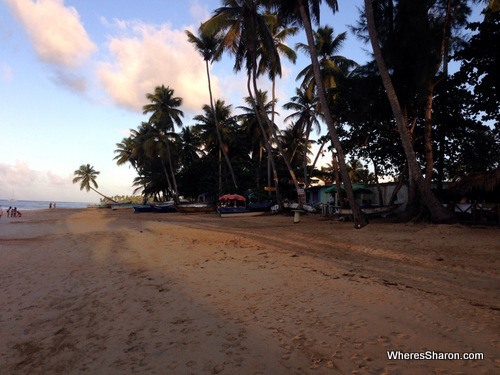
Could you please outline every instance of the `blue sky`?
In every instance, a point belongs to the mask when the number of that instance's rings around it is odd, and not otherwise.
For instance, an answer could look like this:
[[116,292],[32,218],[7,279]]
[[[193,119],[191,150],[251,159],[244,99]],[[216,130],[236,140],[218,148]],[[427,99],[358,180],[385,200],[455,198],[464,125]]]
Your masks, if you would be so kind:
[[[100,200],[97,194],[79,190],[79,185],[72,184],[73,171],[83,164],[90,164],[101,173],[97,180],[101,192],[107,195],[132,194],[133,169],[126,166],[117,166],[114,160],[116,143],[148,118],[139,110],[146,103],[145,94],[162,84],[174,88],[176,96],[183,97],[184,125],[193,125],[192,118],[208,100],[204,62],[185,37],[184,30],[194,31],[221,3],[217,0],[143,0],[0,0],[0,141],[0,198],[94,202]],[[231,59],[226,58],[212,67],[213,83],[216,96],[237,108],[246,94],[244,77],[233,74]],[[346,25],[353,23],[357,16],[356,7],[362,5],[362,0],[339,2],[340,10],[335,16],[325,8],[321,23],[333,26],[336,34],[347,30]],[[277,88],[279,104],[285,103],[294,93],[296,75],[309,61],[302,55],[296,65],[286,64],[283,77]],[[364,47],[351,34],[341,54],[361,63],[368,59]],[[297,41],[307,42],[302,34],[287,44],[294,46]],[[282,111],[280,118],[287,117]]]

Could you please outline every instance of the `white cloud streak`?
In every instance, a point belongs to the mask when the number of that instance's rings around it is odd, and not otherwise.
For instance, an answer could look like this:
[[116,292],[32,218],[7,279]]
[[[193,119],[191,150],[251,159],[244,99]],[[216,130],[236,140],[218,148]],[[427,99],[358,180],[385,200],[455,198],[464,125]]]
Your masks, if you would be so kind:
[[80,66],[98,49],[88,36],[86,31],[80,21],[79,13],[72,7],[65,7],[63,0],[40,0],[36,1],[26,0],[5,0],[10,7],[13,14],[23,25],[34,47],[39,58],[44,62],[67,68],[76,68]]

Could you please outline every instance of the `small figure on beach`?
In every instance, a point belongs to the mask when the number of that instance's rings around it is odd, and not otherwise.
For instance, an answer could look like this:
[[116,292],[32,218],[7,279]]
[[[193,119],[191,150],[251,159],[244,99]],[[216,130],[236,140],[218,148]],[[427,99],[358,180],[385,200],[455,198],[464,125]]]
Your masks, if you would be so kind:
[[50,202],[49,205],[49,209],[52,209],[52,202]]
[[16,207],[15,207],[11,210],[10,215],[10,217],[22,217],[22,213],[16,209],[18,208]]
[[0,218],[1,218],[3,214],[3,210],[0,205]]
[[10,217],[12,209],[12,208],[10,205],[9,208],[7,210],[7,217]]

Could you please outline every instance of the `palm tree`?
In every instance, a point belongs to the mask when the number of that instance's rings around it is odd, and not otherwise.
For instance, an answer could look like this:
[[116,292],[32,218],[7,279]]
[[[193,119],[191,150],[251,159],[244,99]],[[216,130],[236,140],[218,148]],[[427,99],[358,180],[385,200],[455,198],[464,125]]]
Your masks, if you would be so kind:
[[138,172],[140,176],[156,172],[157,169],[161,169],[166,177],[162,181],[167,184],[166,195],[170,195],[174,196],[174,189],[169,175],[172,174],[168,172],[164,161],[172,156],[168,154],[169,148],[167,149],[164,133],[152,124],[148,122],[142,122],[137,130],[131,130],[132,146],[131,153],[131,157],[137,160]]
[[159,136],[158,141],[164,142],[166,150],[166,154],[169,163],[173,190],[173,198],[176,203],[179,203],[177,184],[170,149],[170,145],[169,134],[175,131],[174,124],[178,126],[182,126],[182,122],[183,112],[177,108],[183,103],[181,97],[174,97],[174,90],[167,86],[162,85],[155,88],[154,94],[149,93],[145,96],[151,103],[143,106],[143,114],[152,113],[149,121],[158,131]]
[[290,124],[287,128],[283,130],[279,136],[279,139],[282,145],[284,151],[287,155],[287,157],[293,167],[298,170],[309,162],[308,155],[310,153],[310,146],[312,142],[306,138],[303,127],[298,122]]
[[209,62],[215,60],[219,59],[220,55],[216,55],[216,51],[221,42],[221,38],[214,34],[203,33],[200,27],[199,29],[199,37],[196,36],[188,30],[185,31],[188,37],[188,41],[194,45],[196,50],[202,55],[205,62],[209,92],[211,112],[214,117],[215,126],[218,139],[219,147],[224,157],[229,168],[235,189],[238,190],[238,186],[232,165],[226,150],[223,145],[219,124],[217,116],[217,111],[215,110],[211,84]]
[[182,129],[180,137],[181,142],[180,159],[182,164],[183,170],[188,168],[200,159],[199,150],[201,146],[201,140],[199,136],[198,131],[191,126],[187,126]]
[[[218,99],[213,106],[205,105],[203,107],[204,115],[198,115],[194,117],[194,120],[198,122],[195,126],[204,144],[206,151],[210,153],[218,149],[219,171],[219,194],[222,194],[222,181],[221,158],[221,151],[227,156],[228,150],[227,134],[224,134],[224,130],[235,121],[231,115],[231,105],[225,105],[224,101]],[[234,188],[238,188],[236,184]],[[216,123],[215,119],[218,119]]]
[[[281,20],[276,15],[266,12],[265,17],[275,45],[278,52],[278,60],[281,55],[285,56],[288,60],[295,64],[297,55],[294,49],[285,44],[286,38],[296,35],[299,30],[297,27],[288,27],[279,21]],[[266,66],[266,58],[261,58],[259,62],[259,74],[263,74],[268,73],[269,77],[272,81],[272,104],[273,106],[271,114],[271,123],[274,123],[275,112],[274,107],[276,103],[276,97],[275,93],[276,89],[276,77],[281,75],[281,63],[279,62],[273,66]],[[259,55],[263,54],[261,51]]]
[[[276,132],[264,110],[264,103],[260,100],[259,91],[257,87],[257,78],[259,74],[259,66],[264,66],[273,71],[277,75],[281,74],[279,54],[265,17],[262,13],[263,2],[243,0],[223,0],[223,6],[214,11],[214,16],[202,25],[202,31],[212,33],[224,33],[218,54],[226,50],[235,55],[234,71],[242,70],[244,64],[247,74],[247,88],[249,95],[253,98],[252,105],[257,116],[265,142],[268,155],[272,155],[271,148],[271,143],[264,128],[264,121],[270,130],[273,137],[276,141]],[[296,187],[298,194],[300,188],[292,168],[281,149],[280,151]],[[276,169],[272,156],[271,161],[274,172]],[[275,172],[275,183],[277,187],[277,176]],[[281,147],[278,141],[276,146]]]
[[96,190],[98,186],[96,179],[100,172],[93,169],[95,168],[89,164],[82,164],[79,169],[75,170],[74,173],[75,176],[72,181],[74,183],[80,183],[80,190],[86,189],[86,191],[92,190],[100,195],[106,199],[115,203],[117,202],[111,198],[108,197]]
[[378,68],[394,116],[405,154],[408,165],[411,180],[415,182],[422,196],[424,203],[430,211],[433,221],[441,223],[450,222],[455,222],[456,219],[452,212],[443,207],[443,206],[432,192],[430,184],[426,183],[416,159],[412,142],[399,101],[381,51],[374,19],[374,15],[371,0],[365,0],[365,11],[370,39]]
[[[272,82],[272,93],[270,119],[270,123],[268,120],[268,126],[275,126],[275,107],[277,102],[276,95],[276,80],[277,76],[281,76],[281,61],[280,56],[281,54],[294,64],[296,63],[297,55],[294,49],[285,44],[285,40],[289,37],[297,34],[299,30],[297,27],[289,27],[283,23],[281,21],[276,15],[266,11],[264,16],[273,39],[276,49],[278,53],[277,60],[273,65],[269,65],[266,58],[265,47],[257,54],[261,56],[259,63],[258,74],[261,75],[267,73]],[[268,155],[268,169],[271,163],[270,159],[273,155]],[[270,175],[268,171],[268,178],[270,181]],[[264,99],[262,102],[267,103]]]
[[[279,17],[288,22],[298,24],[304,27],[306,33],[312,65],[313,65],[314,76],[317,86],[317,92],[328,129],[334,146],[337,151],[337,155],[340,173],[351,209],[353,213],[355,228],[359,229],[367,225],[367,221],[355,199],[352,185],[347,172],[345,157],[337,130],[329,108],[325,88],[323,84],[323,80],[316,50],[313,32],[311,24],[311,20],[319,23],[321,0],[266,0],[272,9],[276,10]],[[327,4],[334,12],[338,10],[338,5],[337,0],[326,0]]]
[[132,153],[133,143],[133,139],[130,137],[126,137],[122,139],[122,141],[116,144],[117,148],[114,152],[118,154],[113,159],[116,160],[117,165],[122,165],[128,162],[130,162],[132,166],[136,167],[136,161],[131,157]]
[[[359,65],[356,62],[338,54],[344,43],[347,37],[346,32],[341,33],[334,37],[334,30],[329,26],[324,26],[317,29],[314,33],[315,46],[319,61],[320,68],[323,80],[324,87],[327,93],[335,93],[336,89],[353,69]],[[311,94],[316,90],[316,82],[314,78],[314,69],[312,63],[303,69],[297,76],[297,80],[303,78],[302,87],[306,88],[307,92]],[[310,55],[309,45],[297,42],[296,48],[308,55]],[[334,99],[332,96],[330,99]]]
[[[296,125],[300,127],[302,134],[304,134],[306,139],[304,144],[309,144],[310,133],[313,126],[316,126],[318,135],[320,131],[320,124],[318,118],[318,101],[317,97],[303,89],[296,88],[296,95],[291,98],[290,102],[284,104],[283,109],[295,111],[285,118],[285,121],[289,119],[297,119]],[[307,148],[304,148],[303,153],[303,169],[305,186],[308,186],[307,159]]]
[[368,171],[359,159],[352,158],[350,162],[347,166],[349,175],[352,182],[363,182],[367,183],[371,176],[368,172]]
[[[244,99],[247,106],[240,106],[236,108],[244,113],[238,115],[238,119],[240,120],[243,127],[243,130],[246,135],[249,142],[253,161],[258,158],[257,179],[257,187],[260,186],[259,180],[260,180],[259,172],[261,169],[261,164],[263,156],[263,150],[266,149],[265,138],[262,133],[262,129],[260,125],[255,111],[252,105],[253,97],[247,97]],[[261,96],[261,100],[265,105],[265,109],[266,113],[271,114],[274,106],[272,101],[270,102],[267,101],[267,92],[259,91],[259,95]],[[270,169],[268,164],[268,185],[270,185]],[[279,189],[276,184],[277,192],[279,196]],[[269,130],[266,135],[269,139]],[[268,155],[269,165],[270,163],[270,157]]]

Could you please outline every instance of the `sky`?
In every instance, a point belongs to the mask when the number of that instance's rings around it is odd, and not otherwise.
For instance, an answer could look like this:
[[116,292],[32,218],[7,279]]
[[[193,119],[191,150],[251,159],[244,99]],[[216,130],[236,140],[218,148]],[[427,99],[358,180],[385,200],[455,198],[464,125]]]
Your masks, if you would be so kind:
[[[143,115],[141,109],[147,102],[145,95],[154,91],[155,87],[163,84],[174,89],[174,95],[183,98],[184,126],[194,125],[192,119],[209,100],[205,67],[203,60],[186,38],[185,29],[195,33],[201,22],[205,21],[220,4],[220,0],[105,0],[0,0],[0,199],[97,202],[101,196],[93,192],[80,191],[80,185],[72,183],[74,172],[81,164],[90,164],[100,173],[97,179],[100,192],[106,195],[132,195],[135,172],[129,165],[117,166],[114,159],[116,144],[129,135],[129,130],[137,128],[150,115]],[[243,97],[247,96],[245,76],[233,72],[233,62],[228,56],[211,66],[212,83],[215,96],[236,107],[243,104]],[[347,25],[355,23],[362,0],[339,1],[339,12],[335,14],[325,7],[321,16],[321,24],[333,26],[336,34],[348,30]],[[277,83],[278,107],[288,101],[295,93],[297,73],[311,61],[301,54],[295,65],[284,62],[283,77]],[[350,34],[341,54],[360,63],[368,61],[367,47]],[[304,33],[287,42],[292,47],[298,42],[306,43]],[[287,115],[282,111],[277,121],[282,129],[286,125],[279,122]]]

